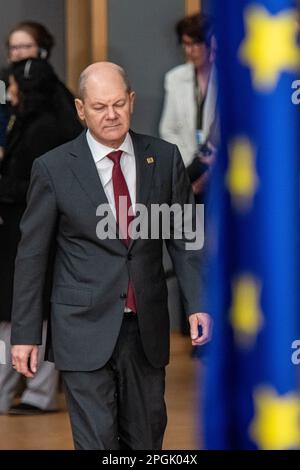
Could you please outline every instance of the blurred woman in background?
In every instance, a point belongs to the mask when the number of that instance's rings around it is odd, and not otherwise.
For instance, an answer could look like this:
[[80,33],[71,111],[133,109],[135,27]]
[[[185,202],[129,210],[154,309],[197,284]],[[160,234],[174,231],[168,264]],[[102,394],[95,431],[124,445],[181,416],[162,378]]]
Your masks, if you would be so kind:
[[[31,169],[34,159],[66,141],[57,120],[57,97],[58,79],[54,72],[52,67],[46,60],[33,58],[13,63],[9,71],[9,81],[8,92],[10,97],[12,113],[8,127],[7,141],[0,173],[0,214],[1,218],[0,231],[0,339],[10,345],[10,326],[15,256],[20,236],[19,224],[26,205],[26,195],[29,185]],[[57,406],[56,399],[58,377],[53,364],[43,361],[44,350],[42,346],[40,353],[40,363],[39,372],[36,377],[27,381],[27,387],[21,398],[21,403],[15,407],[10,408],[14,397],[19,376],[12,368],[9,356],[6,365],[0,367],[0,412],[5,413],[10,409],[11,414],[33,414],[37,412],[54,410]],[[51,286],[45,285],[45,319],[49,310],[49,297],[46,292]],[[44,321],[44,331],[46,326]]]
[[214,147],[217,143],[218,136],[217,121],[217,87],[215,66],[216,44],[212,18],[204,13],[200,13],[184,18],[177,23],[176,30],[179,44],[183,47],[187,62],[168,71],[165,77],[165,91],[164,104],[159,129],[162,138],[178,146],[192,183],[193,190],[196,195],[203,193],[208,179],[208,170],[214,160]]
[[[28,58],[39,58],[48,61],[55,43],[52,34],[42,24],[32,21],[23,21],[14,26],[9,33],[6,42],[8,63],[10,64]],[[66,141],[71,140],[77,136],[83,130],[78,118],[74,103],[74,96],[58,78],[56,78],[55,85],[54,100],[56,107],[57,123],[61,130],[61,134]],[[6,119],[7,113],[9,120],[10,110],[1,105],[0,110],[0,122]],[[0,79],[4,80],[8,86],[8,72],[9,68],[5,68],[0,75]],[[0,128],[0,146],[5,146],[4,127]]]

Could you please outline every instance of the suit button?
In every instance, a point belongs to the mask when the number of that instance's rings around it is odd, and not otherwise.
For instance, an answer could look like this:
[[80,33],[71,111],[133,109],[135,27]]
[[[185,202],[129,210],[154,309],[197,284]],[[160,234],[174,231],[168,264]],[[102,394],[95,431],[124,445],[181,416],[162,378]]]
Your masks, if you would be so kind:
[[127,260],[130,260],[128,261],[132,260],[132,254],[129,253],[127,256]]
[[122,299],[126,299],[127,298],[127,294],[126,293],[122,293],[121,295],[120,293],[120,298]]

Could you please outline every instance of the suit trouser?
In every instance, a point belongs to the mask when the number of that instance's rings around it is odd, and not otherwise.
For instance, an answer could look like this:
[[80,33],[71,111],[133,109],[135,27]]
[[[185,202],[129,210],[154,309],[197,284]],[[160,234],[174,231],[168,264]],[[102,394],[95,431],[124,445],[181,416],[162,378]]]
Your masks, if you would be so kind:
[[[47,325],[45,321],[43,324],[43,345],[39,348],[38,363],[38,371],[34,378],[26,379],[26,387],[21,398],[21,402],[33,405],[45,410],[52,410],[57,408],[58,370],[57,372],[52,363],[44,361],[45,346]],[[4,342],[5,346],[5,364],[0,364],[0,413],[6,413],[9,409],[15,396],[17,387],[21,377],[19,373],[12,368],[10,348],[11,323],[7,322],[0,322],[0,340]]]
[[153,450],[161,449],[164,433],[167,421],[166,408],[164,400],[165,380],[165,368],[154,368],[148,361],[144,353],[140,338],[137,317],[124,318],[117,343],[112,356],[105,366],[95,371],[82,372],[62,371],[75,448],[80,449],[108,450],[119,449],[142,449]]

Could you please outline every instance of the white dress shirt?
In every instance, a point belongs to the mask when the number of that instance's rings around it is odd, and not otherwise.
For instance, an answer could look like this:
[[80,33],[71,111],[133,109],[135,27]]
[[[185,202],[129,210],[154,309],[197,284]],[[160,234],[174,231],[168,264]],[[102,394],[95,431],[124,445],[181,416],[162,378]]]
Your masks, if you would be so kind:
[[121,156],[120,165],[126,181],[128,188],[131,200],[133,211],[135,214],[136,194],[136,166],[134,150],[132,140],[130,135],[128,132],[124,141],[117,150],[106,146],[98,142],[92,135],[88,129],[86,135],[88,144],[95,162],[102,185],[114,216],[116,218],[116,212],[112,176],[112,171],[114,163],[106,156],[113,151],[120,150],[123,152]]
[[[159,126],[159,131],[162,138],[178,146],[186,168],[191,163],[198,150],[196,138],[196,125],[197,107],[195,99],[195,73],[193,63],[187,63],[176,67],[169,71],[165,77],[165,95],[162,115]],[[209,139],[212,126],[217,116],[217,86],[216,71],[213,67],[210,75],[206,97],[204,105],[202,127],[204,141]]]
[[[128,132],[124,141],[117,150],[106,146],[105,146],[97,141],[92,135],[88,129],[86,135],[88,144],[95,162],[102,185],[114,216],[116,219],[116,209],[114,195],[112,176],[112,171],[114,163],[108,158],[106,156],[113,151],[120,150],[123,152],[121,156],[120,163],[128,188],[131,200],[133,211],[135,214],[136,192],[136,166],[134,150],[132,140],[130,135]],[[125,307],[124,310],[126,312],[130,311],[129,307]]]

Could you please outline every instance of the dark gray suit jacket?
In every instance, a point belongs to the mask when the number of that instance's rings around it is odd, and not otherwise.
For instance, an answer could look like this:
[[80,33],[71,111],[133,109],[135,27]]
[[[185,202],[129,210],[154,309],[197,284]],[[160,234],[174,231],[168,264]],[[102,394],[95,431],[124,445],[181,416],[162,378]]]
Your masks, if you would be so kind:
[[[99,205],[108,202],[86,139],[85,130],[78,138],[51,151],[36,160],[33,167],[27,207],[21,225],[22,236],[16,261],[12,323],[12,344],[40,344],[42,327],[42,292],[49,259],[49,252],[54,239],[56,244],[51,302],[51,325],[52,333],[51,350],[47,357],[52,357],[59,370],[94,370],[103,366],[111,356],[118,337],[122,321],[129,275],[132,280],[136,295],[140,332],[146,356],[154,367],[164,367],[169,361],[169,320],[167,304],[167,290],[162,261],[162,239],[133,240],[128,249],[120,239],[110,240],[100,240],[95,233],[99,218],[95,212]],[[159,139],[131,132],[136,157],[137,185],[137,202],[149,206],[153,203],[179,204],[193,203],[194,199],[181,157],[177,147]],[[171,239],[166,243],[177,273],[187,315],[204,310],[201,301],[200,251],[186,251],[183,240]]]

